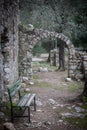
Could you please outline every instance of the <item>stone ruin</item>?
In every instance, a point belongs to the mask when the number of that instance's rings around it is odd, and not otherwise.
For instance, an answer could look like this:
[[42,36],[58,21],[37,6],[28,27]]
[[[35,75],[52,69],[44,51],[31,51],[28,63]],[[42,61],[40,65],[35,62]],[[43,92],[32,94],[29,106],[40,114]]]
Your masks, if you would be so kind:
[[[69,60],[68,58],[68,62],[70,59],[70,62],[68,63],[71,63],[67,65],[69,65],[68,68],[66,64],[66,69],[69,69],[69,72],[71,76],[69,76],[73,79],[77,80],[78,81],[84,79],[85,73],[87,73],[87,53],[85,52],[75,50],[75,56],[70,58]],[[59,54],[58,49],[53,49],[52,51],[51,49],[50,55],[51,59],[50,57],[51,61],[51,65],[56,65],[58,68],[59,64]]]
[[[42,40],[45,39],[49,38],[51,40],[55,40],[57,38],[63,41],[66,45],[68,49],[68,77],[78,80],[83,78],[83,74],[84,74],[82,71],[83,63],[86,62],[87,62],[86,57],[85,59],[83,58],[87,56],[86,55],[86,53],[84,53],[76,51],[72,43],[69,38],[64,35],[61,33],[52,32],[47,30],[39,29],[33,29],[32,31],[29,29],[21,25],[19,25],[19,47],[20,45],[19,54],[19,69],[20,75],[27,77],[28,77],[28,80],[30,80],[32,76],[32,50],[35,45],[37,42]],[[58,64],[58,50],[52,50],[51,53],[51,57],[50,62],[51,60],[51,65],[53,65],[53,63]]]
[[18,79],[18,22],[19,24],[18,20],[19,18],[18,13],[19,15],[18,10],[18,0],[0,0],[0,98],[2,98],[4,90],[6,90],[7,87],[11,84]]
[[[35,45],[37,42],[43,40],[41,39],[46,39],[48,38],[53,40],[57,38],[63,41],[66,45],[68,49],[68,77],[73,78],[79,79],[83,77],[83,74],[85,74],[86,71],[87,73],[87,53],[84,53],[76,51],[70,39],[61,33],[52,32],[47,30],[40,29],[36,29],[32,28],[33,29],[26,28],[21,25],[20,24],[18,28],[19,20],[18,0],[9,0],[3,1],[5,0],[0,0],[0,42],[0,99],[3,97],[4,93],[8,86],[12,84],[14,82],[19,78],[19,76],[23,77],[23,76],[30,80],[32,79],[32,73],[33,75],[32,68],[32,50]],[[59,59],[58,58],[57,54],[55,59]],[[19,38],[18,36],[19,34]]]
[[[31,65],[32,59],[32,50],[35,45],[37,42],[48,38],[52,40],[58,38],[62,40],[63,40],[66,45],[68,49],[68,54],[69,52],[68,59],[70,60],[68,60],[69,64],[68,62],[69,66],[68,64],[69,69],[67,70],[69,70],[68,73],[68,77],[73,77],[71,76],[72,74],[70,72],[70,67],[71,61],[70,59],[73,57],[75,57],[75,50],[73,45],[69,38],[64,35],[61,33],[52,32],[47,30],[39,29],[34,29],[31,31],[27,28],[26,28],[21,25],[19,27],[19,45],[20,47],[18,48],[21,48],[19,51],[19,64],[20,72],[21,74],[19,75],[23,75],[26,76],[30,78],[31,76],[29,75],[32,75],[32,63]],[[20,50],[22,49],[22,51]]]

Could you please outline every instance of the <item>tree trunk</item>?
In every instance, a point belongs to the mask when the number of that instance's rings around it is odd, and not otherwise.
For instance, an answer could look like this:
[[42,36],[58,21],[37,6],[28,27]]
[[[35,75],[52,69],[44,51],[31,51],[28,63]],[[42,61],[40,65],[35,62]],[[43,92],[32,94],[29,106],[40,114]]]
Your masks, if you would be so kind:
[[63,70],[64,72],[65,68],[65,62],[64,49],[64,45],[63,41],[60,41],[59,48],[59,66],[58,70]]
[[87,81],[85,81],[84,88],[82,95],[86,97],[87,97]]
[[54,49],[54,41],[51,41],[50,45],[49,54],[47,61],[48,62],[50,62],[50,51]]
[[84,89],[82,93],[82,97],[83,96],[87,97],[87,72],[85,72],[84,75],[84,81],[85,81],[84,85]]

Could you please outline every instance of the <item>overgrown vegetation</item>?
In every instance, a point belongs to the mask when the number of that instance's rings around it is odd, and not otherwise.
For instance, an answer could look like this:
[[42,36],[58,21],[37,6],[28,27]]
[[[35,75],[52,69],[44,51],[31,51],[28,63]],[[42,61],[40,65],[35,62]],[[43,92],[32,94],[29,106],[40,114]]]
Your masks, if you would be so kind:
[[[82,99],[84,103],[87,103],[87,97],[83,96]],[[84,107],[87,109],[87,106]]]
[[36,82],[36,86],[41,87],[39,88],[50,87],[52,86],[47,82],[42,81],[40,82]]
[[75,82],[73,82],[69,84],[68,89],[70,92],[73,92],[77,90],[82,90],[83,88],[83,84],[81,83]]
[[78,127],[87,129],[87,114],[85,117],[81,118],[77,118],[69,117],[71,118],[66,118],[66,122],[67,121],[73,125],[80,126]]
[[42,46],[40,43],[37,43],[34,47],[32,51],[32,52],[34,56],[40,56],[41,53],[47,53],[46,49],[43,47]]
[[52,66],[48,63],[45,61],[41,61],[39,62],[32,62],[33,70],[38,70],[40,66],[41,67],[45,67],[49,70],[47,71],[56,71],[57,67],[56,66]]

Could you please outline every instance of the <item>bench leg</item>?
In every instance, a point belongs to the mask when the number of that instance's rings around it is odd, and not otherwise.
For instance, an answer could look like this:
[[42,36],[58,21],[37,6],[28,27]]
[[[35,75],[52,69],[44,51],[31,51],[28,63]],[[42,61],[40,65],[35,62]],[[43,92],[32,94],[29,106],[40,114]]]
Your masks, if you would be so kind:
[[28,107],[28,113],[29,123],[31,123],[30,116],[30,107]]
[[36,98],[34,96],[34,109],[36,112]]

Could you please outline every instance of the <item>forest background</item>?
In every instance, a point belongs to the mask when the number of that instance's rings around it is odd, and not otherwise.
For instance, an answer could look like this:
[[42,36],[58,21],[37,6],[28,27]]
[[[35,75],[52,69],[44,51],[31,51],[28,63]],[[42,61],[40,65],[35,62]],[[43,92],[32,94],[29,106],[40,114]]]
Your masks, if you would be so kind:
[[[55,31],[59,33],[62,33],[70,38],[75,47],[81,49],[87,50],[87,1],[85,0],[24,0],[20,0],[19,6],[20,12],[20,19],[21,23],[25,25],[26,26],[30,25],[28,24],[34,24],[32,25],[36,28],[41,28],[46,30]],[[38,46],[38,43],[36,49],[39,49],[39,51],[45,52],[45,49],[40,47],[40,43]],[[50,43],[52,41],[47,40],[45,41],[42,42]],[[49,50],[49,45],[48,43],[48,47],[46,43],[47,48],[45,46],[46,50]]]

